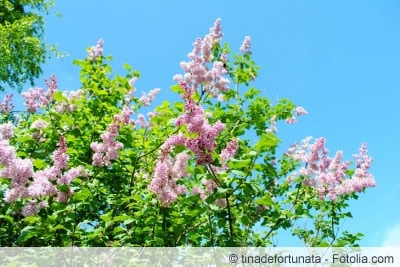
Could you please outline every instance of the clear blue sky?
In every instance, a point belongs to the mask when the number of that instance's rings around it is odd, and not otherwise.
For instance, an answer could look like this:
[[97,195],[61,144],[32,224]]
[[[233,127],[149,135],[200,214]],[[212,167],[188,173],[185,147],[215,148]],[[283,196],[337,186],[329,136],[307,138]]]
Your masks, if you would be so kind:
[[[374,160],[372,171],[378,183],[376,188],[370,189],[350,206],[354,218],[345,222],[342,228],[365,233],[362,246],[379,246],[397,241],[400,246],[400,171],[400,155],[399,133],[400,104],[400,1],[246,1],[153,1],[139,1],[73,0],[65,1],[57,0],[53,10],[61,13],[63,17],[48,16],[46,23],[46,42],[58,45],[60,50],[67,52],[71,55],[61,60],[49,62],[45,67],[44,78],[54,73],[58,76],[61,89],[74,90],[79,88],[78,68],[71,64],[72,60],[86,56],[85,48],[95,44],[100,37],[105,39],[105,53],[113,55],[115,70],[119,71],[124,63],[128,63],[141,72],[142,78],[136,83],[139,92],[159,87],[164,91],[160,98],[173,97],[168,87],[173,84],[172,75],[181,72],[179,64],[191,50],[194,39],[207,33],[217,17],[221,18],[225,41],[237,52],[245,35],[251,36],[254,59],[262,67],[259,78],[254,84],[272,99],[287,97],[308,110],[309,115],[300,119],[296,125],[281,125],[278,134],[287,146],[309,135],[316,137],[325,136],[332,156],[338,148],[344,151],[345,158],[350,159],[353,153],[357,153],[361,142],[365,141]],[[302,245],[293,243],[280,239],[279,245]]]

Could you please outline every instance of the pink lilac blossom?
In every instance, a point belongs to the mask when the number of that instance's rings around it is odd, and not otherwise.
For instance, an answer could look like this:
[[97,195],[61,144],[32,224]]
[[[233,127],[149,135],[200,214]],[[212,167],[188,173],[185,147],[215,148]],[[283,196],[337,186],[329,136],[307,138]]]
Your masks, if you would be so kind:
[[27,91],[29,92],[24,92],[21,94],[25,99],[24,105],[27,107],[27,111],[33,113],[35,113],[38,109],[48,105],[53,98],[53,94],[57,91],[57,81],[56,76],[52,75],[49,80],[45,80],[46,85],[48,86],[48,90],[46,91],[42,88],[31,88]]
[[198,187],[193,187],[191,193],[194,195],[200,195],[200,199],[203,201],[205,201],[207,197],[207,196],[203,189],[202,189]]
[[[218,45],[222,37],[221,26],[220,27],[221,20],[218,18],[214,25],[214,27],[210,28],[210,33],[203,38],[197,38],[193,44],[193,50],[187,55],[190,61],[186,62],[184,61],[179,64],[185,73],[182,75],[174,75],[173,79],[178,82],[185,82],[194,90],[198,90],[199,86],[204,91],[208,92],[214,97],[218,96],[219,92],[228,90],[229,80],[223,76],[227,74],[227,71],[224,66],[224,59],[222,58],[218,61],[214,61],[212,54],[212,50],[215,45]],[[213,62],[212,66],[209,65]]]
[[118,158],[118,150],[123,148],[123,144],[115,140],[118,134],[119,130],[119,125],[114,122],[108,127],[108,131],[100,135],[103,142],[102,143],[94,142],[90,145],[91,149],[95,152],[93,156],[93,160],[92,164],[99,167],[106,166],[111,166],[111,160],[114,160]]
[[295,111],[297,116],[307,115],[309,113],[302,107],[296,107],[296,110]]
[[134,97],[134,94],[136,90],[137,89],[133,88],[125,95],[124,102],[125,100],[125,105],[128,105],[128,107]]
[[135,122],[129,117],[134,113],[133,110],[128,106],[130,105],[124,105],[122,111],[118,114],[114,116],[114,120],[117,122],[127,125],[135,125]]
[[41,108],[44,104],[42,101],[44,93],[44,89],[42,88],[34,88],[36,89],[31,88],[27,91],[29,92],[24,92],[21,94],[25,99],[25,103],[23,104],[27,107],[27,111],[32,113],[36,112],[38,108]]
[[77,89],[79,90],[69,92],[69,93],[68,97],[70,101],[79,100],[81,99],[84,93],[85,92],[81,89]]
[[147,113],[148,118],[150,119],[156,116],[158,114],[156,113],[151,111]]
[[225,149],[222,150],[220,156],[224,162],[228,161],[229,159],[234,157],[236,155],[238,148],[238,140],[235,139],[235,140],[230,141],[227,145]]
[[149,190],[150,190],[158,195],[158,199],[162,202],[163,206],[168,207],[171,203],[177,199],[178,195],[182,195],[186,193],[186,187],[182,185],[178,185],[177,182],[181,179],[187,176],[186,168],[190,155],[183,152],[176,155],[175,159],[172,159],[169,155],[165,156],[162,156],[162,160],[157,162],[155,169],[155,176],[150,185],[149,186]]
[[225,96],[223,94],[219,94],[217,97],[217,100],[220,102],[224,102],[225,100]]
[[14,105],[12,103],[13,94],[12,93],[4,96],[3,101],[4,102],[0,102],[0,113],[5,114],[9,114],[12,110],[14,107]]
[[36,131],[31,134],[32,139],[38,142],[44,142],[46,141],[46,137],[45,139],[46,136],[41,129],[40,131]]
[[13,160],[7,165],[2,169],[0,171],[0,176],[8,178],[12,179],[11,180],[11,185],[25,185],[28,181],[29,178],[32,177],[33,173],[33,167],[32,163],[30,159],[24,159],[16,158]]
[[209,31],[214,43],[215,44],[219,44],[223,36],[221,25],[221,20],[222,19],[218,18],[217,19],[214,23],[213,27],[211,27]]
[[9,203],[17,201],[19,199],[25,198],[29,196],[27,190],[25,186],[15,186],[11,188],[7,190],[6,190],[4,199],[5,201],[5,202]]
[[22,209],[22,210],[21,214],[25,217],[34,216],[38,212],[38,208],[39,208],[37,203],[36,200],[30,200]]
[[356,168],[352,177],[346,178],[347,169],[349,169],[350,163],[342,161],[343,152],[338,150],[333,158],[328,157],[328,151],[325,147],[325,138],[316,139],[314,143],[310,145],[311,136],[302,141],[302,145],[295,144],[286,152],[296,160],[305,163],[305,167],[302,167],[296,174],[303,176],[305,185],[314,187],[319,195],[320,199],[328,198],[335,201],[338,196],[355,192],[359,192],[368,187],[374,187],[376,184],[374,178],[369,172],[370,165],[373,159],[368,156],[365,143],[362,144],[359,155],[352,156],[356,159]]
[[150,106],[151,103],[159,93],[161,90],[159,88],[155,88],[155,89],[149,91],[149,92],[147,95],[144,91],[139,99],[140,102],[145,106]]
[[251,38],[248,36],[247,35],[244,39],[244,40],[240,48],[240,51],[245,54],[251,54]]
[[132,78],[128,81],[130,86],[133,87],[134,87],[134,85],[138,79],[137,77],[134,77]]
[[139,114],[138,117],[137,123],[139,124],[141,128],[145,128],[147,127],[147,123],[143,114]]
[[[41,170],[34,172],[31,159],[25,159],[17,158],[14,148],[9,145],[8,140],[0,140],[0,163],[3,167],[0,171],[0,176],[11,179],[11,183],[10,187],[5,193],[5,202],[13,202],[22,199],[31,198],[30,202],[23,208],[22,213],[25,216],[30,216],[36,214],[38,210],[47,207],[47,202],[43,201],[38,204],[32,205],[37,202],[36,198],[63,194],[59,192],[56,186],[63,184],[68,185],[78,176],[86,176],[87,172],[82,166],[76,167],[64,172],[67,168],[68,162],[66,139],[62,136],[58,144],[58,148],[52,153],[53,165]],[[58,197],[58,201],[65,201],[73,193],[70,189],[70,193],[65,195],[63,199]]]
[[49,102],[50,101],[52,96],[57,90],[58,86],[57,79],[55,75],[51,75],[49,79],[45,79],[45,83],[47,87],[48,91],[46,93],[46,98]]
[[46,128],[49,125],[48,122],[47,122],[42,119],[37,119],[39,120],[36,120],[32,123],[30,128],[33,129],[41,130]]
[[4,140],[0,140],[0,164],[6,167],[10,165],[12,161],[16,158],[16,153],[14,148],[10,145],[8,140],[6,139]]
[[103,54],[103,49],[104,41],[103,39],[99,39],[96,45],[91,47],[88,53],[88,55],[87,59],[90,61],[94,61]]
[[295,117],[290,117],[292,118],[287,118],[286,121],[286,123],[291,124],[295,124],[297,121]]
[[224,51],[221,55],[220,60],[221,62],[226,63],[228,59],[227,57],[227,53],[225,52]]
[[353,192],[361,192],[364,188],[369,187],[373,187],[377,185],[374,178],[369,172],[370,166],[372,162],[372,158],[368,156],[367,148],[365,143],[363,143],[360,148],[358,155],[352,155],[356,161],[356,168],[354,173],[351,179],[347,180],[343,183],[337,188],[337,194],[345,194]]
[[216,200],[215,199],[215,204],[221,207],[222,208],[223,208],[227,207],[227,203],[226,199],[220,198]]
[[47,196],[52,196],[56,194],[57,194],[57,190],[56,186],[52,183],[53,178],[53,174],[49,174],[49,169],[44,169],[46,170],[42,170],[36,171],[33,175],[33,180],[29,185],[27,189],[29,194],[29,196],[36,198],[42,196],[42,197]]
[[73,192],[73,188],[70,187],[68,190],[68,192],[64,192],[58,191],[57,194],[56,201],[62,203],[67,203],[69,198],[71,197],[74,191]]
[[58,179],[58,184],[61,184],[70,185],[73,180],[77,177],[87,177],[88,175],[88,171],[81,166],[77,166],[79,167],[74,167],[63,173],[59,180]]
[[213,125],[209,125],[202,108],[196,104],[192,98],[193,90],[189,88],[185,82],[181,82],[181,86],[184,91],[181,97],[185,100],[185,113],[176,119],[176,126],[180,126],[186,124],[189,132],[196,133],[198,137],[187,139],[184,145],[197,155],[197,164],[202,165],[208,164],[212,162],[212,158],[211,155],[216,147],[215,139],[221,131],[225,129],[225,126],[222,122],[218,121]]
[[[216,147],[215,139],[221,131],[225,129],[225,125],[218,120],[213,126],[208,123],[207,116],[202,108],[196,104],[192,97],[194,90],[189,87],[185,82],[181,82],[180,85],[184,91],[181,97],[185,100],[184,110],[186,112],[178,118],[175,123],[178,126],[186,125],[189,133],[196,134],[195,137],[187,138],[180,134],[173,135],[167,139],[160,148],[157,163],[156,162],[154,177],[149,187],[150,190],[158,195],[158,199],[167,207],[176,199],[179,194],[186,192],[186,188],[179,186],[176,182],[181,178],[186,176],[186,168],[187,162],[191,157],[187,154],[179,154],[173,159],[170,154],[176,145],[183,145],[195,154],[196,158],[196,163],[200,165],[205,165],[209,164],[213,161],[212,154]],[[237,139],[228,143],[226,148],[221,153],[221,158],[225,161],[234,156],[238,148]],[[205,182],[214,184],[206,184],[208,192],[213,191],[216,185],[212,180]]]
[[78,108],[77,107],[74,103],[73,105],[73,101],[80,100],[82,97],[84,92],[80,88],[80,90],[68,92],[70,93],[68,95],[67,92],[63,92],[63,96],[64,96],[68,99],[65,101],[60,101],[62,102],[56,104],[55,106],[55,110],[59,113],[61,114],[64,113],[70,113],[76,110]]
[[7,123],[4,123],[0,125],[0,140],[7,140],[11,138],[13,136],[15,127],[9,120]]
[[53,152],[52,156],[53,162],[53,166],[58,169],[60,170],[62,169],[66,169],[68,163],[69,157],[67,154],[67,147],[66,140],[64,136],[61,136],[58,145],[58,149]]
[[276,118],[274,115],[270,120],[270,125],[266,130],[266,132],[275,133],[277,133],[278,129],[277,128]]
[[[194,195],[199,195],[201,200],[204,201],[206,200],[208,196],[214,192],[214,191],[218,186],[213,179],[204,179],[202,182],[202,186],[206,188],[193,187],[191,193]],[[226,199],[220,198],[221,199],[216,199],[214,203],[219,206],[222,207],[226,207],[227,201],[226,203]]]

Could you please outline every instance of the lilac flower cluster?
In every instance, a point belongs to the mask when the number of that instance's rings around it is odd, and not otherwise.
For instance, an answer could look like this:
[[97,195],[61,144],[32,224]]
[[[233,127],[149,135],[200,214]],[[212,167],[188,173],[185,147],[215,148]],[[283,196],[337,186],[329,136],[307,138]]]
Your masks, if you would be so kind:
[[[228,170],[227,161],[235,156],[237,152],[238,148],[238,140],[234,139],[227,144],[225,149],[222,150],[220,154],[221,162],[221,167],[211,166],[212,170],[216,173]],[[199,194],[201,199],[204,201],[208,196],[208,195],[213,193],[218,186],[214,180],[210,179],[206,179],[202,181],[202,185],[205,187],[204,189],[199,187],[194,187],[191,192],[193,194]],[[227,204],[225,199],[217,199],[215,203],[222,207],[226,207]]]
[[176,155],[174,159],[169,155],[163,156],[163,159],[158,161],[155,168],[155,177],[149,186],[150,190],[158,195],[158,199],[162,202],[163,206],[168,207],[172,202],[176,200],[178,195],[182,195],[186,193],[186,187],[183,185],[178,185],[177,181],[187,176],[186,167],[189,160],[191,156],[184,152]]
[[4,123],[0,125],[0,140],[7,140],[11,138],[13,136],[15,127],[9,120],[7,123]]
[[[278,130],[277,125],[277,120],[276,116],[272,116],[270,119],[269,123],[269,127],[266,130],[266,132],[275,133],[277,133]],[[296,107],[295,112],[296,116],[301,116],[306,115],[309,113],[302,107]],[[286,119],[286,123],[290,124],[294,124],[297,122],[297,118],[293,115],[292,117]]]
[[87,59],[90,61],[94,61],[100,56],[103,54],[103,49],[104,41],[103,39],[99,39],[96,45],[91,47],[88,53],[88,55]]
[[38,119],[32,123],[30,128],[33,130],[32,137],[35,140],[39,142],[43,142],[47,139],[45,139],[45,135],[43,129],[44,129],[48,126],[48,122],[45,121],[41,119]]
[[[309,113],[302,107],[296,107],[295,112],[297,116],[301,116],[306,115]],[[286,123],[291,124],[293,124],[297,122],[296,116],[295,118],[293,115],[293,117],[286,119]]]
[[143,114],[140,114],[136,117],[138,118],[137,120],[137,124],[139,124],[141,128],[145,128],[149,126],[149,122],[147,122]]
[[314,143],[310,145],[311,137],[307,137],[302,141],[301,145],[295,144],[286,152],[296,160],[306,164],[299,171],[291,176],[291,180],[295,175],[301,175],[304,179],[304,184],[315,187],[320,198],[323,199],[327,197],[332,200],[336,200],[338,196],[355,192],[360,192],[365,188],[370,187],[374,187],[376,183],[373,176],[368,172],[373,159],[368,156],[365,142],[361,145],[359,155],[352,155],[356,160],[356,168],[354,174],[350,177],[346,179],[346,173],[351,163],[342,161],[343,151],[337,151],[333,159],[328,156],[328,151],[325,146],[325,138],[316,139]]
[[[131,116],[134,112],[130,106],[135,90],[136,89],[132,88],[125,97],[121,112],[113,116],[114,121],[109,125],[107,131],[99,135],[103,142],[91,142],[90,147],[94,152],[92,159],[92,165],[100,167],[104,166],[111,167],[111,161],[118,159],[118,150],[123,148],[125,146],[120,142],[116,141],[116,137],[118,136],[121,125],[135,125],[135,121],[131,119]],[[150,94],[149,92],[150,98],[154,98],[159,91],[155,89]],[[132,79],[130,82],[132,86],[136,79]]]
[[269,122],[269,126],[266,130],[266,132],[273,133],[277,133],[278,129],[277,130],[277,125],[276,116],[272,116]]
[[20,199],[30,199],[29,203],[22,209],[23,216],[30,216],[36,214],[38,210],[47,206],[47,203],[43,197],[57,195],[56,201],[62,202],[66,202],[73,192],[69,186],[67,192],[58,190],[57,186],[64,185],[70,185],[73,179],[79,176],[87,176],[86,170],[81,166],[64,171],[67,167],[68,159],[66,141],[64,137],[61,137],[58,145],[58,149],[52,153],[53,165],[42,170],[34,171],[31,159],[22,159],[17,157],[15,149],[10,145],[8,139],[0,140],[0,165],[4,167],[0,171],[0,176],[11,179],[10,189],[5,192],[5,202],[14,202]]
[[247,35],[244,39],[244,40],[240,48],[240,51],[245,54],[251,54],[251,38],[248,36]]
[[141,98],[140,96],[139,100],[144,106],[150,106],[151,103],[159,92],[160,92],[160,90],[159,88],[155,88],[155,89],[149,91],[149,93],[147,94],[143,92]]
[[0,113],[5,114],[9,114],[12,110],[14,107],[13,103],[12,102],[13,95],[12,93],[4,96],[3,101],[4,102],[0,102]]
[[[224,66],[224,58],[221,58],[220,61],[214,59],[212,55],[212,50],[215,45],[218,45],[222,37],[221,26],[221,20],[217,19],[213,27],[210,29],[210,33],[203,38],[197,38],[193,44],[194,47],[191,53],[188,54],[189,62],[182,61],[180,65],[184,72],[183,76],[179,74],[174,76],[174,80],[178,82],[184,82],[190,86],[193,90],[197,90],[201,85],[203,90],[211,94],[212,96],[217,97],[219,92],[227,91],[230,81],[223,76],[228,73],[227,72]],[[213,62],[211,70],[210,67],[212,61]]]
[[237,152],[238,148],[238,140],[235,139],[235,140],[230,141],[227,145],[225,149],[222,150],[220,156],[224,165],[227,161],[235,156]]
[[[177,184],[177,181],[186,175],[186,172],[179,172],[177,175],[174,166],[180,166],[179,170],[185,170],[187,162],[190,157],[186,154],[178,154],[174,161],[170,155],[173,149],[177,145],[183,145],[196,155],[197,164],[201,165],[205,165],[209,164],[213,161],[212,154],[216,147],[215,139],[221,131],[225,129],[225,125],[218,120],[213,126],[209,124],[203,109],[195,103],[192,96],[195,91],[187,86],[186,82],[181,82],[180,84],[184,92],[181,97],[185,100],[185,113],[178,118],[175,123],[178,126],[186,125],[187,129],[190,134],[195,134],[195,137],[188,138],[180,134],[175,134],[168,138],[160,148],[158,159],[156,164],[154,177],[149,187],[150,190],[158,195],[159,200],[163,203],[164,206],[168,206],[176,199],[178,195],[186,193],[186,188]],[[223,160],[227,159],[236,152],[233,151],[237,148],[237,142],[233,140],[221,154]]]
[[55,106],[55,110],[59,113],[61,114],[64,113],[70,113],[76,110],[77,107],[74,103],[73,105],[73,101],[78,100],[80,100],[84,92],[82,92],[84,91],[80,89],[76,91],[72,91],[68,93],[68,96],[66,92],[63,92],[63,95],[68,99],[65,101],[61,101],[61,102],[56,104]]
[[184,90],[182,97],[185,101],[185,105],[184,107],[185,113],[176,120],[176,126],[181,126],[186,124],[189,133],[196,133],[198,137],[187,139],[184,145],[189,149],[196,154],[197,160],[197,164],[202,165],[208,164],[212,162],[212,153],[216,147],[215,139],[221,131],[225,129],[225,125],[221,121],[217,121],[214,125],[209,125],[208,121],[205,117],[204,111],[201,106],[197,105],[192,98],[193,90],[187,86],[188,85],[184,82],[179,83]]
[[121,112],[118,114],[114,116],[114,120],[117,122],[128,125],[133,125],[136,123],[129,117],[134,113],[133,110],[128,106],[130,105],[124,105]]
[[93,160],[92,164],[95,166],[111,166],[111,160],[114,160],[118,158],[117,150],[121,149],[123,148],[123,144],[115,140],[119,132],[119,124],[114,122],[108,127],[108,131],[100,135],[101,140],[102,138],[102,143],[96,142],[92,142],[90,146],[93,151],[95,152],[93,156]]
[[27,112],[35,113],[38,109],[48,105],[52,99],[52,97],[54,93],[57,89],[57,81],[56,76],[52,75],[49,80],[45,81],[48,88],[47,92],[42,88],[30,88],[27,92],[23,92],[21,95],[25,98],[25,102],[24,104],[27,108]]

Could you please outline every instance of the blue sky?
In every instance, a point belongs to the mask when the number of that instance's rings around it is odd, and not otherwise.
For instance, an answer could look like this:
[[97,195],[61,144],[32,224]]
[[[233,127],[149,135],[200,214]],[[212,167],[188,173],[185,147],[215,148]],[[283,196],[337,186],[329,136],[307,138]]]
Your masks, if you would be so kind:
[[[65,1],[58,0],[46,22],[46,42],[57,46],[70,55],[60,60],[51,60],[44,68],[44,79],[51,74],[58,75],[60,89],[72,90],[79,89],[78,68],[71,64],[72,60],[85,57],[85,48],[95,44],[100,37],[105,39],[105,54],[113,55],[116,73],[125,62],[141,72],[142,77],[137,83],[138,91],[147,91],[159,86],[163,92],[158,99],[173,97],[168,87],[173,84],[172,75],[181,72],[179,64],[191,50],[194,39],[205,35],[218,17],[222,18],[223,41],[229,43],[232,49],[238,51],[245,35],[251,36],[253,56],[257,64],[262,67],[258,80],[253,84],[273,100],[286,97],[308,110],[309,115],[300,119],[296,125],[280,125],[278,135],[283,139],[285,147],[310,135],[317,137],[325,136],[332,157],[337,149],[343,150],[346,159],[351,159],[352,153],[357,153],[361,142],[367,142],[370,155],[375,159],[371,171],[379,184],[376,188],[370,189],[350,206],[354,218],[345,222],[342,228],[365,233],[362,246],[400,245],[400,177],[399,173],[400,161],[400,146],[398,138],[400,112],[398,103],[400,94],[400,1],[280,1],[258,0],[244,2],[223,0],[217,1],[139,1],[73,0]],[[288,242],[281,239],[280,245],[302,245]],[[61,18],[54,16],[54,12],[61,12]]]

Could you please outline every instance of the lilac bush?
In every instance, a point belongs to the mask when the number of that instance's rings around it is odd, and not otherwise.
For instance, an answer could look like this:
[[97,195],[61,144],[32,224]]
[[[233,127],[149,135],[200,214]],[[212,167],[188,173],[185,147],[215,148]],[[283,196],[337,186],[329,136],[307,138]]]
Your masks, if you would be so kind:
[[[354,164],[344,160],[342,150],[330,157],[323,138],[316,139],[306,138],[299,144],[295,144],[282,154],[277,151],[279,146],[287,146],[278,137],[277,122],[284,121],[291,125],[308,112],[285,98],[274,104],[250,84],[258,77],[258,68],[252,59],[251,38],[245,37],[238,54],[232,54],[228,44],[222,44],[222,20],[218,19],[203,38],[196,39],[186,61],[180,63],[183,73],[172,77],[176,84],[170,88],[182,98],[173,103],[167,100],[155,107],[152,103],[162,90],[157,88],[138,95],[135,83],[140,77],[140,73],[125,64],[126,75],[111,75],[110,57],[103,54],[103,39],[88,50],[88,57],[73,62],[81,68],[79,80],[83,83],[77,91],[59,91],[55,75],[45,82],[47,88],[32,88],[22,94],[26,111],[18,114],[13,111],[12,96],[5,96],[0,106],[0,245],[7,246],[271,246],[281,230],[289,231],[307,246],[355,246],[363,234],[353,234],[339,228],[342,220],[352,216],[347,209],[349,201],[377,183],[370,172],[372,160],[368,155],[366,145],[362,144],[359,154],[354,156]],[[143,115],[143,107],[152,109]]]

